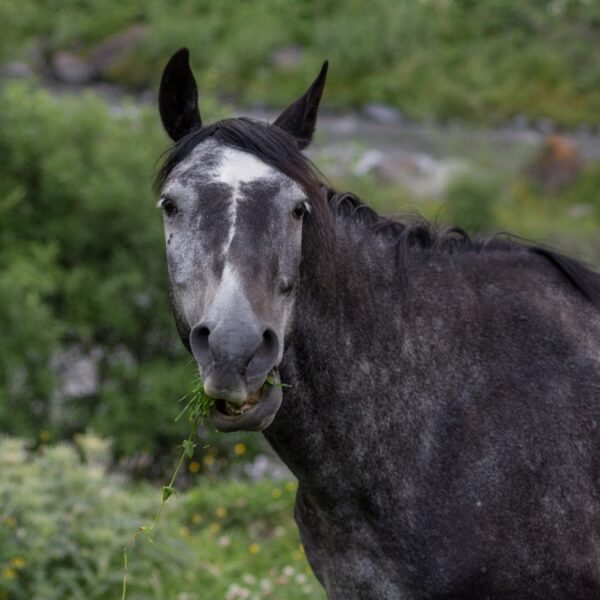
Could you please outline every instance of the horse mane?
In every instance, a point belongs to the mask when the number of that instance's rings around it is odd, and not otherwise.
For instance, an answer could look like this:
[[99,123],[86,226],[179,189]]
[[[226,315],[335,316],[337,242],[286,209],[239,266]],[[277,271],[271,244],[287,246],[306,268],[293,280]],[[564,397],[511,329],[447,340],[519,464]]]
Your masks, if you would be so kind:
[[460,227],[436,228],[430,221],[419,215],[411,221],[405,222],[380,215],[354,194],[345,192],[341,193],[328,189],[328,202],[333,213],[349,219],[377,235],[384,236],[397,246],[399,256],[403,256],[411,249],[449,254],[480,253],[497,251],[510,252],[526,252],[541,256],[548,261],[595,307],[600,309],[600,274],[583,262],[546,245],[537,244],[512,234],[501,232],[485,237],[472,237]]
[[[482,253],[495,251],[514,252],[527,252],[541,256],[547,260],[595,307],[600,308],[600,275],[581,261],[566,255],[550,247],[533,243],[517,236],[503,233],[485,237],[471,237],[460,227],[438,228],[422,216],[418,216],[410,221],[404,222],[380,215],[354,194],[346,192],[338,192],[326,185],[323,176],[313,163],[302,153],[293,138],[278,127],[242,117],[227,119],[194,129],[169,149],[155,179],[153,188],[157,194],[174,168],[189,155],[197,145],[211,137],[228,146],[250,153],[297,182],[305,191],[311,200],[311,217],[326,243],[331,232],[331,220],[339,217],[360,226],[365,235],[374,235],[388,239],[396,247],[398,256],[404,258],[409,251],[452,254],[463,253]],[[403,259],[398,267],[404,271]]]

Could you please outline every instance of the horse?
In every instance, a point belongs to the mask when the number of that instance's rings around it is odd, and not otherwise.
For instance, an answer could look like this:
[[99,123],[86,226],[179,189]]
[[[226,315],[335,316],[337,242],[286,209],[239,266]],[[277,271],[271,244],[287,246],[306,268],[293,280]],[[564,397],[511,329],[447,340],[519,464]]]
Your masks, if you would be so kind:
[[204,125],[198,107],[198,90],[185,47],[171,57],[162,74],[158,103],[162,124],[173,141],[155,181],[164,220],[169,284],[175,321],[181,340],[197,362],[205,392],[213,399],[212,422],[219,431],[260,431],[299,481],[294,514],[310,566],[331,600],[505,600],[599,599],[600,590],[600,276],[584,264],[553,249],[509,236],[471,237],[459,228],[443,230],[422,219],[395,220],[380,216],[355,195],[334,190],[303,152],[313,137],[328,66],[327,61],[309,88],[271,123],[235,117]]

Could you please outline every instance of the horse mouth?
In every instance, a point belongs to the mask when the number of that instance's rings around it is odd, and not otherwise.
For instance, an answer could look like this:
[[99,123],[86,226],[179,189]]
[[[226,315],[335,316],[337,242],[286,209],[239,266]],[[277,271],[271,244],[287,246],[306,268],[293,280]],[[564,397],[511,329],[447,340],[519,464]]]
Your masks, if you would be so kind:
[[266,429],[272,422],[281,404],[282,398],[282,391],[277,370],[273,370],[259,389],[247,397],[240,406],[221,399],[215,400],[211,410],[212,421],[217,430],[227,432],[244,430],[249,431],[258,431]]

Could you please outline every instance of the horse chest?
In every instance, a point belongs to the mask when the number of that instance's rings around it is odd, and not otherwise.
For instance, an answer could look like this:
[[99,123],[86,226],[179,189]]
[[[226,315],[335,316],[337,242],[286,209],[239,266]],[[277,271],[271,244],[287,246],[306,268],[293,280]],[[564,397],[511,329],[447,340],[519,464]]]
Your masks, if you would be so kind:
[[324,508],[320,502],[316,502],[300,488],[297,498],[295,516],[308,559],[316,575],[327,590],[329,600],[339,600],[351,598],[387,600],[410,599],[414,597],[405,586],[395,560],[385,553],[385,540],[381,539],[377,529],[372,526],[356,508],[352,499],[341,500]]

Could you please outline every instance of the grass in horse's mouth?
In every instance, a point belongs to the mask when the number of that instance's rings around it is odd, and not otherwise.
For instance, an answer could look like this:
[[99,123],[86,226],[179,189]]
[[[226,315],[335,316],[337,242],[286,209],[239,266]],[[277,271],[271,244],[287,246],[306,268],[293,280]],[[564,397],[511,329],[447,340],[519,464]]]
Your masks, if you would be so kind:
[[213,404],[215,404],[218,411],[222,414],[233,417],[242,415],[252,408],[262,400],[268,386],[283,387],[287,387],[287,385],[279,383],[273,370],[266,379],[264,383],[259,390],[247,397],[245,401],[242,405],[237,405],[222,399],[215,399],[210,397],[204,392],[203,383],[200,377],[197,379],[190,395],[191,399],[182,412],[182,414],[187,411],[190,406],[195,406],[198,416],[207,416]]

